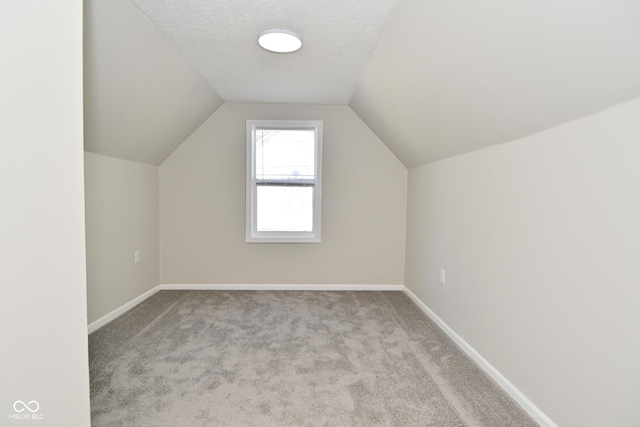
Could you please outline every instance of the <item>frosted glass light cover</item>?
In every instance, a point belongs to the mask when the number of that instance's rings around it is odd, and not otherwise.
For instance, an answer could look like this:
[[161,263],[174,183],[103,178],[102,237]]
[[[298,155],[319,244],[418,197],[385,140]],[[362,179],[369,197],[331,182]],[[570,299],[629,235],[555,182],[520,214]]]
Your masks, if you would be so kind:
[[261,32],[258,38],[258,44],[266,50],[278,53],[289,53],[294,52],[300,49],[302,45],[301,37],[292,31],[280,29],[272,29]]

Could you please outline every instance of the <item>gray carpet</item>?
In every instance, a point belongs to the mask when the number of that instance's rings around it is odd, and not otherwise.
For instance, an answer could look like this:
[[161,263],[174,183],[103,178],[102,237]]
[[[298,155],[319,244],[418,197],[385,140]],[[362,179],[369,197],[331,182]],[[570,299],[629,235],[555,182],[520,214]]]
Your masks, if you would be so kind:
[[94,426],[481,426],[536,426],[534,422],[441,331],[407,296],[400,292],[161,291],[89,336],[90,354],[92,422]]

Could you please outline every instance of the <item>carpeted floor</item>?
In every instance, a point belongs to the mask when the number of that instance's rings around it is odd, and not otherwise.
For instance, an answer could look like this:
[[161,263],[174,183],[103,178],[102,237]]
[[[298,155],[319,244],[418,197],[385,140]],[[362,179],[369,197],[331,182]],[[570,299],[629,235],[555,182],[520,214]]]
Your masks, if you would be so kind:
[[90,354],[92,422],[94,426],[376,426],[536,426],[534,422],[441,331],[407,296],[397,292],[161,291],[112,322],[89,336]]

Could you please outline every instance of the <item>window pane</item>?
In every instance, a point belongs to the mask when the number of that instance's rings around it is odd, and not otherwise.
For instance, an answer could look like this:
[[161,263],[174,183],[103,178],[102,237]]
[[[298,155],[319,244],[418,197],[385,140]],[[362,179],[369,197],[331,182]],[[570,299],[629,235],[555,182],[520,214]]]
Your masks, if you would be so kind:
[[313,201],[314,187],[308,187],[260,186],[259,186],[257,186],[257,231],[294,231],[309,232],[313,231]]
[[311,129],[267,129],[257,128],[255,132],[256,174],[256,180],[261,181],[278,180],[315,180],[315,131]]

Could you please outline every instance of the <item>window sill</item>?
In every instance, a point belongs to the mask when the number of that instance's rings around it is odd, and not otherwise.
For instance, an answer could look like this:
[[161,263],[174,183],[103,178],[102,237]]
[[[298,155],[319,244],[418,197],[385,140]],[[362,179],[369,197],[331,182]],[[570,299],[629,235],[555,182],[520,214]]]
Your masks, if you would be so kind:
[[305,236],[307,235],[297,237],[289,235],[290,236],[259,235],[261,236],[246,236],[245,241],[247,243],[274,243],[278,244],[287,243],[287,244],[296,243],[302,244],[307,243],[321,243],[320,237],[315,235],[309,236]]

